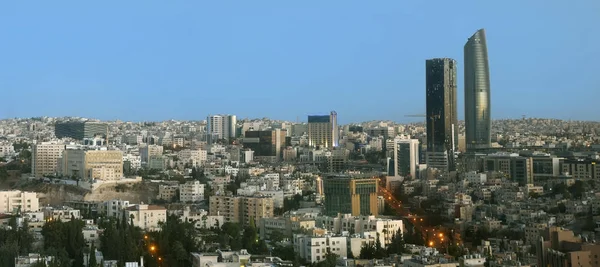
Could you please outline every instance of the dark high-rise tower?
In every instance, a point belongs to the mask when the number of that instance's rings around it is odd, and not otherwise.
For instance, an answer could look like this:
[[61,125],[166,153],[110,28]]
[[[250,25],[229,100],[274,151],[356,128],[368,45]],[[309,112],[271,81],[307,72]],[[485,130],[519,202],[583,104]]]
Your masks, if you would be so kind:
[[443,170],[454,170],[454,154],[458,137],[457,103],[456,99],[457,80],[456,82],[457,65],[455,60],[448,58],[435,58],[426,61],[426,109],[427,131],[427,150],[428,166]]
[[480,29],[473,35],[468,40],[464,47],[465,74],[465,115],[466,147],[468,151],[483,149],[488,149],[491,145],[491,116],[489,68],[486,39],[484,29]]

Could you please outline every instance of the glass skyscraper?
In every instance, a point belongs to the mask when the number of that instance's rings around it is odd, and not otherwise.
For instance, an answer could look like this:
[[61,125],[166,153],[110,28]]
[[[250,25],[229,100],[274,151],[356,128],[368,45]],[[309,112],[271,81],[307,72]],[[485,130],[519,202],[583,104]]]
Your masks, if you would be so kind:
[[484,29],[480,29],[470,37],[464,47],[465,81],[464,79],[465,89],[465,119],[466,145],[467,151],[486,149],[491,147],[491,116],[489,66],[486,39]]
[[446,58],[435,58],[426,60],[426,98],[427,156],[427,165],[445,172],[454,170],[454,154],[458,137],[457,100],[457,64],[454,59]]

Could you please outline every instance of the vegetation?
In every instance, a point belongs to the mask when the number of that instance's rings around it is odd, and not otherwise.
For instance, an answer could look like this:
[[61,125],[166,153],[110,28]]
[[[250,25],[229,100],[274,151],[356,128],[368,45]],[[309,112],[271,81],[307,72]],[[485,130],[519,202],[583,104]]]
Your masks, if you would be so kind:
[[10,229],[0,229],[0,267],[10,267],[14,266],[14,257],[20,254],[24,254],[28,253],[32,251],[33,237],[28,230],[29,229],[27,221],[24,221],[22,227],[17,226],[16,218],[12,217],[9,221]]
[[44,238],[44,247],[46,251],[43,255],[54,256],[55,258],[53,264],[57,266],[68,266],[79,267],[83,266],[83,248],[85,247],[85,243],[82,232],[84,221],[74,219],[73,216],[69,222],[51,221],[45,223],[42,229],[42,234]]

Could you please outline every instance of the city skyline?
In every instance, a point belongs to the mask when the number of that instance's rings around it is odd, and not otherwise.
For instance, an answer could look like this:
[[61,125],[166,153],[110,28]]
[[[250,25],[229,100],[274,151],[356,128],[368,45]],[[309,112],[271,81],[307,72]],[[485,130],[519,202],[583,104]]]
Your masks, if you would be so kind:
[[[593,99],[600,96],[597,87],[600,81],[593,71],[595,62],[600,61],[600,53],[595,49],[600,43],[597,26],[599,18],[593,12],[599,4],[591,0],[577,5],[534,1],[518,4],[519,9],[505,3],[440,3],[431,9],[424,3],[389,3],[364,6],[355,2],[337,2],[300,4],[284,3],[255,4],[187,3],[165,5],[134,2],[121,4],[119,11],[108,7],[89,8],[88,4],[62,5],[44,3],[31,7],[16,3],[3,4],[2,10],[8,13],[0,19],[6,25],[15,25],[0,30],[7,41],[0,45],[0,53],[7,63],[0,68],[0,86],[5,98],[24,100],[4,102],[0,107],[0,118],[47,116],[78,116],[112,120],[142,121],[175,119],[192,120],[214,113],[229,113],[258,118],[266,116],[293,121],[298,117],[334,110],[341,114],[340,123],[375,120],[412,121],[403,115],[424,113],[422,61],[428,58],[445,57],[458,59],[458,65],[463,67],[461,46],[475,29],[484,28],[493,33],[489,38],[494,104],[491,111],[495,118],[517,118],[521,116],[581,120],[595,120]],[[462,95],[463,75],[461,67],[458,71],[458,94]],[[392,105],[382,105],[381,96],[398,100]],[[571,18],[566,24],[555,19],[558,14]],[[306,99],[307,104],[289,105],[295,99]],[[458,97],[458,110],[464,110],[464,99]],[[565,91],[586,97],[563,97]],[[452,21],[441,14],[454,13]],[[95,96],[79,102],[81,95]],[[131,101],[150,104],[132,106]],[[445,30],[438,29],[441,22],[446,25]],[[105,21],[107,14],[114,19]],[[533,11],[537,19],[530,19]],[[562,109],[555,109],[560,102]]]

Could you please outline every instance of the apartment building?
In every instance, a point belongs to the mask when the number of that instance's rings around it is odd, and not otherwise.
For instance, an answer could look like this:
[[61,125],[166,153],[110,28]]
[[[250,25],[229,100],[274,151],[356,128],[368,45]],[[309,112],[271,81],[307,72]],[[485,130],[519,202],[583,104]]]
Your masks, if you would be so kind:
[[379,237],[382,245],[386,245],[391,243],[394,235],[399,232],[402,233],[404,232],[403,220],[398,220],[383,218],[378,218],[375,216],[353,216],[350,214],[341,214],[333,217],[327,216],[321,216],[316,218],[315,221],[316,226],[327,230],[335,234],[340,234],[343,232],[347,232],[359,234],[362,234],[366,232],[375,232],[380,233]]
[[204,195],[205,185],[200,183],[199,181],[190,181],[179,185],[179,192],[180,202],[198,202],[204,200]]
[[25,192],[17,190],[12,190],[10,191],[0,191],[0,213],[11,213],[17,211],[39,211],[39,199],[36,192]]
[[167,212],[166,208],[159,206],[143,204],[138,204],[125,209],[125,214],[126,218],[130,218],[133,223],[133,225],[141,228],[147,231],[155,231],[160,230],[159,223],[161,222],[165,222],[167,217]]
[[294,250],[300,258],[308,262],[315,263],[324,260],[327,253],[330,252],[336,254],[341,257],[347,257],[347,237],[341,236],[324,236],[320,237],[297,234],[293,238]]
[[179,190],[179,185],[159,185],[158,199],[169,201],[173,200],[176,196],[177,194],[177,190]]
[[15,152],[14,148],[12,144],[0,144],[0,157],[4,157],[9,155],[13,155]]
[[177,151],[177,156],[181,162],[188,164],[195,167],[198,166],[202,165],[203,163],[207,161],[207,152],[208,151],[199,149],[197,150],[187,149],[185,149],[178,152]]
[[65,206],[61,206],[63,207],[44,207],[42,210],[44,214],[44,218],[47,220],[59,220],[63,222],[67,222],[72,220],[70,219],[80,219],[82,218],[80,210]]
[[121,215],[122,217],[122,212],[127,208],[132,206],[129,201],[117,199],[106,201],[101,205],[100,209],[101,209],[100,213],[106,216],[116,218],[120,218]]
[[148,163],[151,156],[162,156],[163,152],[163,147],[158,145],[146,145],[148,146],[143,146],[139,148],[139,152],[141,157],[141,161],[144,163]]
[[239,223],[243,225],[249,225],[253,220],[255,224],[258,224],[262,218],[273,217],[273,212],[274,208],[273,199],[269,197],[257,196],[248,197],[232,196],[211,196],[209,206],[210,215],[220,215],[224,216],[226,222]]
[[65,145],[61,143],[55,142],[43,142],[32,145],[32,172],[35,177],[40,178],[46,175],[55,175],[57,172],[57,163],[62,154],[65,149]]

